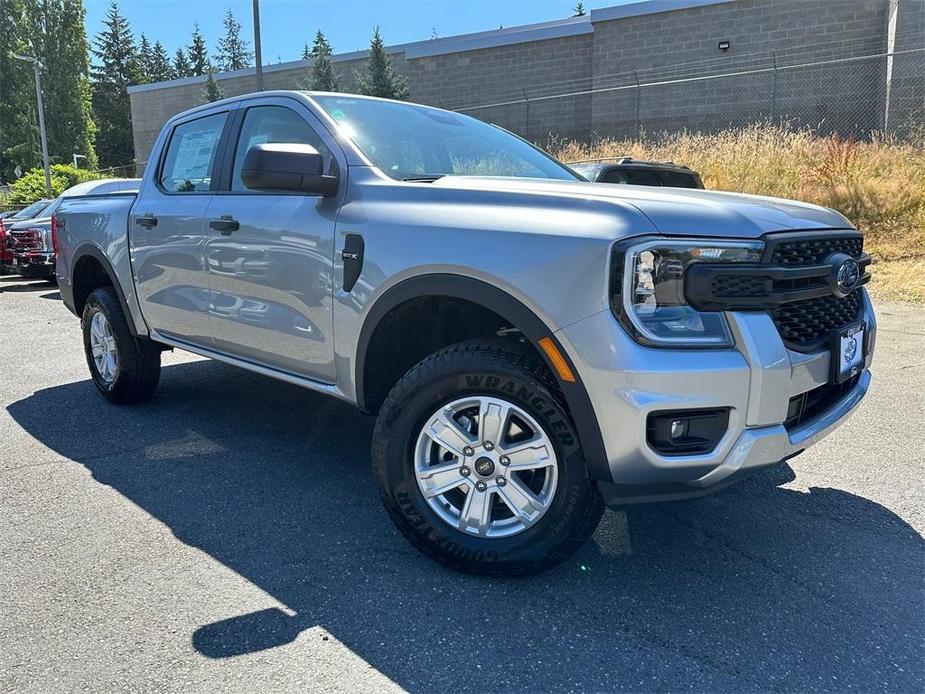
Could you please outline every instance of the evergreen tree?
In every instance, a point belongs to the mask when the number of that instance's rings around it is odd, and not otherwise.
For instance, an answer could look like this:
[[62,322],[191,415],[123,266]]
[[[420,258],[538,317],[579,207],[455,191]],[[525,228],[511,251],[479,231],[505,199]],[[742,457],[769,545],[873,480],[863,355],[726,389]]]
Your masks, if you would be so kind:
[[175,78],[183,78],[192,76],[192,69],[186,53],[182,47],[177,47],[173,61],[172,72]]
[[0,36],[4,42],[0,50],[0,182],[10,182],[15,180],[14,170],[18,165],[24,171],[41,164],[41,156],[35,106],[35,94],[32,69],[29,65],[13,58],[13,54],[22,54],[30,52],[26,42],[26,21],[24,0],[0,0]]
[[579,1],[575,7],[573,11],[573,16],[579,17],[586,15],[586,11],[583,2]]
[[219,40],[218,45],[216,62],[219,69],[225,71],[231,71],[246,68],[252,65],[252,54],[249,49],[249,43],[241,37],[242,26],[229,9],[224,18],[225,36]]
[[153,49],[150,42],[144,33],[140,34],[137,57],[138,76],[141,83],[146,83],[154,81],[151,77],[152,67]]
[[376,27],[371,40],[368,59],[364,71],[356,71],[355,77],[359,93],[372,96],[396,99],[406,99],[409,92],[406,79],[395,71],[394,66],[386,53],[385,46],[378,27]]
[[311,60],[311,49],[308,42],[305,42],[303,48],[302,56],[302,60]]
[[168,54],[161,41],[156,41],[153,47],[150,65],[150,73],[151,81],[156,82],[169,80],[174,78],[174,71]]
[[132,162],[134,156],[130,106],[127,87],[138,82],[137,55],[131,30],[127,21],[119,11],[114,1],[108,11],[103,30],[95,37],[93,53],[100,62],[92,67],[92,102],[94,116],[100,135],[97,145],[97,155],[102,166],[121,166]]
[[203,93],[203,103],[208,103],[220,100],[225,98],[224,92],[214,79],[213,72],[210,70],[208,74],[206,84]]
[[322,32],[318,30],[315,37],[313,46],[308,55],[312,62],[308,89],[316,91],[340,91],[338,78],[331,59],[332,47]]
[[190,46],[188,49],[189,69],[192,76],[204,76],[211,70],[205,39],[200,30],[198,23],[195,23]]

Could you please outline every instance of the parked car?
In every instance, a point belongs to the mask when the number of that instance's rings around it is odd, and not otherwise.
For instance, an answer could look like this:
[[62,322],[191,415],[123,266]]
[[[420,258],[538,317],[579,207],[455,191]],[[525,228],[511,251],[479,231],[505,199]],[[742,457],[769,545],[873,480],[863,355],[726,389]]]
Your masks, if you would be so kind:
[[843,423],[868,390],[877,323],[864,285],[870,277],[861,234],[833,210],[798,202],[699,190],[596,185],[512,134],[465,115],[407,103],[344,94],[272,91],[213,102],[170,118],[159,135],[139,192],[65,199],[58,211],[59,286],[66,306],[81,318],[88,369],[98,391],[114,403],[136,403],[152,397],[158,382],[162,349],[181,348],[344,400],[379,416],[372,438],[373,470],[389,515],[415,548],[453,568],[487,574],[523,575],[561,562],[591,536],[605,506],[697,497],[800,453]]
[[699,173],[686,166],[668,162],[657,162],[640,160],[624,157],[611,162],[581,162],[569,164],[572,169],[591,182],[701,189],[705,188]]
[[17,272],[13,266],[13,254],[10,237],[8,231],[10,226],[16,222],[30,219],[34,216],[39,215],[43,209],[51,203],[51,199],[41,199],[18,211],[5,211],[0,214],[0,274],[7,274]]
[[60,196],[46,205],[32,218],[14,222],[8,230],[9,244],[12,257],[12,265],[19,274],[28,279],[44,279],[50,282],[56,282],[55,267],[56,254],[54,244],[55,213],[64,200],[75,197],[101,195],[117,192],[137,192],[139,179],[101,179],[75,185],[68,189]]

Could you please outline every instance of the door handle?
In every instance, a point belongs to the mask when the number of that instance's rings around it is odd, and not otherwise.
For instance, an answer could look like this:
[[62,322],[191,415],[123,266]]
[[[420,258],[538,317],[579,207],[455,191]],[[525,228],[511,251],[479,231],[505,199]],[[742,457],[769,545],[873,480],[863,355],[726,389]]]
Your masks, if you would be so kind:
[[157,217],[150,213],[146,214],[135,218],[135,223],[140,226],[146,229],[150,229],[158,225],[158,221]]
[[223,215],[218,219],[214,219],[209,222],[209,225],[211,229],[218,231],[224,235],[229,235],[233,232],[238,230],[240,226],[239,222],[231,217],[230,215]]

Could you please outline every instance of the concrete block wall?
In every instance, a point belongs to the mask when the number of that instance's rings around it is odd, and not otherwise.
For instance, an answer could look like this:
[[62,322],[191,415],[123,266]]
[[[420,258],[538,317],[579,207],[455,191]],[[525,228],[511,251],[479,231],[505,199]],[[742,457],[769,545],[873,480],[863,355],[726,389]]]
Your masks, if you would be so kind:
[[[390,47],[395,68],[409,79],[410,100],[465,112],[540,141],[548,136],[631,135],[639,131],[708,130],[751,122],[764,117],[785,116],[814,128],[839,123],[863,132],[882,127],[885,112],[886,58],[867,58],[886,52],[891,2],[899,5],[896,50],[925,47],[925,0],[652,0],[597,10],[587,17]],[[130,89],[137,160],[144,162],[163,123],[173,114],[203,102],[204,80],[195,78]],[[894,60],[891,122],[925,113],[925,55],[919,53]],[[307,80],[310,63],[299,61],[264,68],[266,88],[296,88]],[[253,70],[215,75],[227,97],[255,90]],[[344,91],[354,88],[354,71],[364,67],[365,52],[334,56]],[[792,65],[825,60],[840,61],[824,67],[787,69]],[[688,79],[726,73],[745,74],[693,82]],[[719,40],[732,43],[728,52],[717,49]]]

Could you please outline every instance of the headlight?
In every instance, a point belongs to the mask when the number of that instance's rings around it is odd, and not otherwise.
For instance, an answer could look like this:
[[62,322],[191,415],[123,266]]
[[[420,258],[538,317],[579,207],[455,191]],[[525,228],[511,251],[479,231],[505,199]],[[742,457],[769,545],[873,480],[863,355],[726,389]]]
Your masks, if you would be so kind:
[[615,247],[612,265],[612,305],[616,316],[636,340],[643,344],[668,347],[727,347],[733,344],[727,323],[722,312],[697,311],[687,303],[684,292],[685,272],[692,263],[716,263],[759,262],[764,246],[762,241],[737,242],[705,239],[652,239]]

